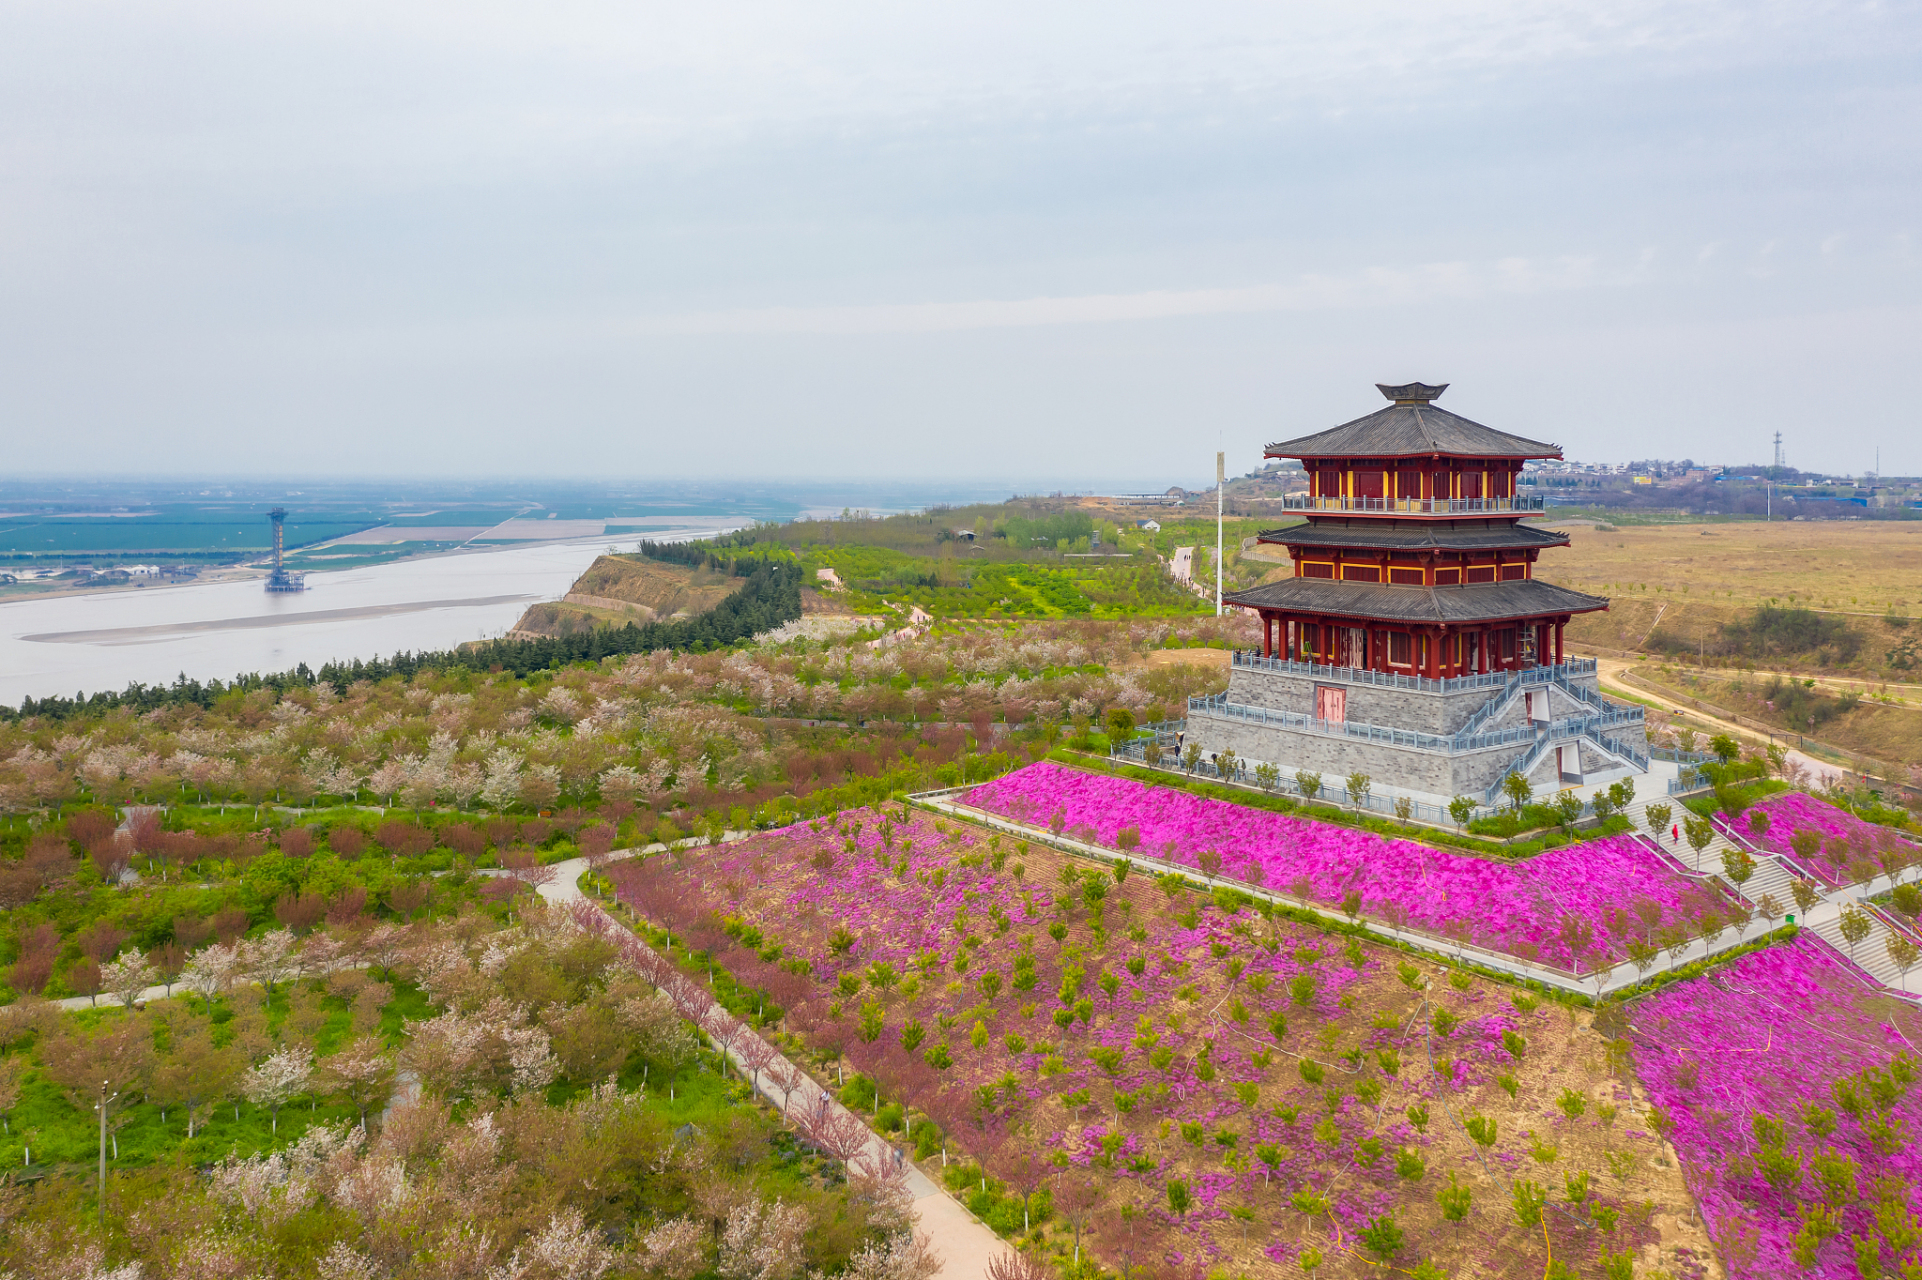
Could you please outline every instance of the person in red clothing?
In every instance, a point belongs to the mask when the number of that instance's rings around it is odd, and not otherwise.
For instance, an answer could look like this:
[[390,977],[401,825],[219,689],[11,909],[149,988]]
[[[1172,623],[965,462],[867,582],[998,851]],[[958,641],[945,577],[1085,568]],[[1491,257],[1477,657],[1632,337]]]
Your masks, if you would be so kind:
[[1679,825],[1672,826],[1672,843],[1679,843]]

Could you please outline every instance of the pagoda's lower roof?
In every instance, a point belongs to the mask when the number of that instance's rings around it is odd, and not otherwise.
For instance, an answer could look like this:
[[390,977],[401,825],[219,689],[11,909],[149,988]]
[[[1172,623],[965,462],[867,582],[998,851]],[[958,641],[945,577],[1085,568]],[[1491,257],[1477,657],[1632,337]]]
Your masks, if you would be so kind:
[[1382,585],[1307,578],[1286,578],[1223,596],[1224,602],[1264,610],[1424,624],[1460,624],[1527,619],[1607,609],[1608,600],[1536,579],[1458,586],[1427,587]]
[[1503,521],[1412,521],[1313,519],[1305,523],[1260,533],[1259,541],[1287,546],[1401,550],[1420,549],[1472,550],[1523,549],[1568,545],[1569,539],[1566,533]]

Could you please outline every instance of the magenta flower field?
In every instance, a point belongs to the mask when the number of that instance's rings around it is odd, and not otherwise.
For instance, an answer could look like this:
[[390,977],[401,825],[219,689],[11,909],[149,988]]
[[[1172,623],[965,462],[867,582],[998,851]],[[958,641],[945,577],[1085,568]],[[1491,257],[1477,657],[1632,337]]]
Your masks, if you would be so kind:
[[[1848,865],[1856,860],[1874,862],[1891,847],[1898,847],[1913,861],[1922,851],[1887,828],[1865,821],[1837,807],[1801,792],[1788,792],[1759,801],[1731,823],[1734,830],[1756,846],[1787,857],[1833,886],[1851,882]],[[1822,840],[1821,852],[1805,861],[1793,852],[1791,842],[1798,831],[1814,831]],[[1751,828],[1749,814],[1764,812],[1769,820],[1766,830],[1759,835]]]
[[[1605,1259],[1656,1244],[1655,1203],[1673,1207],[1680,1183],[1633,1112],[1628,1084],[1608,1072],[1604,1041],[1575,1012],[1528,994],[1196,890],[1064,856],[1055,850],[914,810],[866,809],[773,831],[723,846],[622,863],[610,870],[619,900],[667,931],[693,974],[715,963],[779,1007],[747,1004],[814,1051],[817,1078],[879,1116],[875,1090],[935,1124],[942,1138],[919,1149],[923,1165],[999,1231],[1037,1243],[1020,1189],[1037,1188],[1058,1243],[1077,1193],[1104,1205],[1084,1220],[1090,1245],[1108,1268],[1151,1266],[1170,1274],[1293,1274],[1305,1249],[1339,1263],[1387,1221],[1406,1238],[1391,1254],[1402,1272],[1435,1258],[1449,1275],[1540,1276],[1549,1253],[1592,1275]],[[1516,1219],[1509,1184],[1552,1188],[1558,1209],[1533,1223]],[[1445,1220],[1437,1191],[1462,1177],[1479,1188],[1467,1222]],[[1464,1125],[1487,1118],[1500,1125],[1485,1149]],[[1626,1153],[1622,1172],[1610,1172],[1608,1152]]]
[[966,804],[1042,826],[1059,816],[1067,829],[1089,828],[1095,841],[1112,847],[1120,830],[1138,829],[1140,851],[1193,867],[1203,849],[1221,852],[1224,876],[1334,905],[1358,891],[1366,913],[1451,937],[1451,926],[1478,945],[1571,968],[1578,967],[1561,933],[1564,918],[1586,922],[1595,938],[1583,969],[1600,957],[1620,959],[1630,935],[1642,928],[1632,909],[1639,903],[1654,903],[1663,925],[1692,917],[1714,899],[1701,885],[1670,869],[1642,843],[1629,837],[1605,838],[1505,863],[1192,795],[1174,789],[1093,774],[1043,761],[968,792]]
[[[1896,1255],[1914,1250],[1922,1156],[1915,1147],[1914,1037],[1922,1030],[1915,1010],[1873,994],[1837,955],[1807,934],[1793,943],[1747,955],[1711,977],[1683,984],[1636,1006],[1630,1018],[1638,1069],[1651,1101],[1672,1120],[1671,1139],[1688,1170],[1692,1189],[1734,1277],[1818,1276],[1837,1280],[1875,1274],[1900,1274]],[[1887,1272],[1858,1268],[1857,1255],[1863,1249],[1875,1250]]]

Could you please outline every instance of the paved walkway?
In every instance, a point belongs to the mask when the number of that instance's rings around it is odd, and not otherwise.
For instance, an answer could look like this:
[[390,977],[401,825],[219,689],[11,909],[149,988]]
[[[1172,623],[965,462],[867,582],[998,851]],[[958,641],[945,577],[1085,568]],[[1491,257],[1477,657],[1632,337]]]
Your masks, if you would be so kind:
[[[874,1167],[902,1166],[920,1228],[941,1263],[941,1280],[985,1280],[991,1260],[1010,1252],[1008,1246],[916,1165],[902,1159],[895,1149],[869,1128],[864,1159]],[[787,1058],[777,1053],[773,1064],[756,1073],[745,1067],[738,1047],[726,1053],[744,1079],[752,1078],[756,1092],[787,1115],[792,1107],[830,1107],[836,1114],[852,1115]],[[657,955],[626,926],[580,892],[578,880],[587,867],[585,859],[572,859],[553,865],[556,875],[537,891],[551,903],[588,905],[626,945]],[[690,981],[688,990],[673,992],[685,1015],[699,1026],[716,1004],[697,1005],[688,996],[702,990]],[[785,1067],[794,1071],[798,1081],[791,1095],[775,1078]],[[664,849],[656,844],[645,850],[619,850],[616,859]]]
[[[1747,853],[1755,862],[1755,873],[1735,890],[1752,905],[1759,906],[1765,896],[1773,899],[1779,910],[1796,913],[1798,924],[1819,936],[1875,984],[1891,992],[1909,996],[1922,996],[1922,967],[1904,972],[1888,951],[1892,937],[1909,931],[1892,916],[1867,900],[1901,883],[1922,880],[1922,862],[1908,868],[1896,876],[1881,875],[1865,882],[1831,888],[1792,858],[1764,849],[1717,816],[1715,837],[1699,854],[1684,841],[1664,840],[1661,846],[1682,865],[1725,878],[1724,857],[1735,849]],[[1851,906],[1870,914],[1872,925],[1870,935],[1852,947],[1842,933],[1841,920]],[[1795,904],[1791,887],[1798,878],[1815,886],[1820,898],[1804,913]]]

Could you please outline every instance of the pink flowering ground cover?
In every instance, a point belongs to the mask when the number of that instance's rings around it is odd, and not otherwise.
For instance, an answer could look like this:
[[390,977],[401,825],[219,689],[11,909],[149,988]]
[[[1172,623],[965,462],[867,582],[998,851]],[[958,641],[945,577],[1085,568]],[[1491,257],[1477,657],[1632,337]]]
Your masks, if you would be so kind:
[[1364,912],[1484,946],[1571,969],[1578,967],[1561,933],[1564,918],[1583,920],[1594,933],[1590,958],[1621,959],[1627,942],[1646,928],[1632,907],[1653,903],[1661,926],[1691,918],[1715,900],[1705,888],[1672,870],[1640,842],[1625,835],[1574,845],[1508,864],[1136,782],[1041,762],[974,789],[966,795],[966,804],[1022,821],[1086,829],[1098,843],[1113,846],[1123,828],[1137,831],[1140,851],[1193,867],[1204,849],[1222,854],[1224,876],[1333,904],[1359,891]]
[[[1092,1206],[1082,1220],[1087,1245],[1108,1269],[1166,1264],[1255,1274],[1290,1273],[1303,1249],[1320,1249],[1338,1270],[1371,1226],[1388,1219],[1407,1237],[1396,1266],[1439,1259],[1451,1274],[1539,1276],[1544,1268],[1542,1227],[1520,1223],[1508,1201],[1512,1179],[1548,1185],[1563,1208],[1548,1215],[1555,1256],[1588,1265],[1655,1239],[1645,1204],[1678,1205],[1680,1176],[1654,1166],[1652,1140],[1615,1116],[1628,1091],[1606,1072],[1604,1043],[1569,1011],[1363,943],[1261,913],[1244,898],[1201,893],[1065,858],[1051,850],[890,806],[613,869],[620,898],[700,955],[780,1004],[771,1017],[817,1053],[817,1076],[852,1102],[899,1101],[916,1127],[900,1139],[996,1229],[1062,1248],[1077,1195]],[[1454,1174],[1475,1184],[1475,1207],[1463,1225],[1444,1221],[1435,1193]],[[1463,1131],[1466,1117],[1496,1119],[1501,1136],[1484,1151]],[[1636,1151],[1624,1180],[1603,1182],[1606,1149]],[[1586,1198],[1568,1200],[1563,1174],[1593,1176]],[[1538,1166],[1537,1141],[1553,1144],[1555,1167]]]
[[1915,1088],[1916,1038],[1922,1027],[1915,1008],[1872,992],[1821,942],[1806,934],[1790,944],[1753,953],[1706,977],[1678,985],[1635,1005],[1630,1016],[1637,1070],[1687,1170],[1692,1188],[1733,1278],[1803,1276],[1848,1280],[1860,1275],[1910,1275],[1922,1242],[1914,1215],[1922,1206],[1922,1158],[1913,1141],[1922,1112]]
[[[1859,880],[1862,863],[1879,866],[1892,848],[1911,861],[1922,855],[1922,849],[1887,828],[1863,820],[1846,811],[1802,792],[1792,791],[1770,797],[1751,806],[1730,824],[1741,836],[1757,846],[1787,857],[1833,886]],[[1794,852],[1791,842],[1800,831],[1812,831],[1821,838],[1820,852],[1806,858]],[[1769,819],[1766,828],[1758,835],[1749,816],[1759,812]]]

